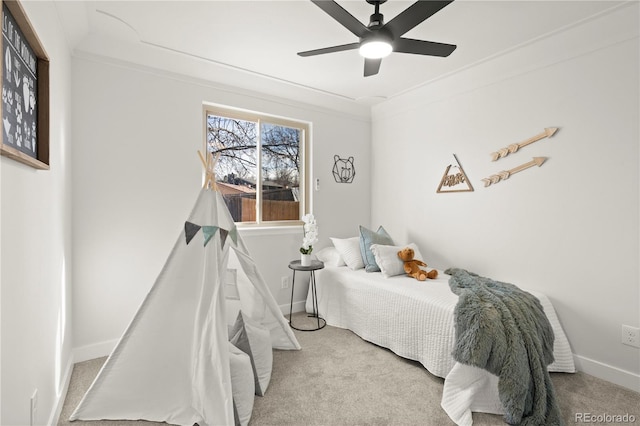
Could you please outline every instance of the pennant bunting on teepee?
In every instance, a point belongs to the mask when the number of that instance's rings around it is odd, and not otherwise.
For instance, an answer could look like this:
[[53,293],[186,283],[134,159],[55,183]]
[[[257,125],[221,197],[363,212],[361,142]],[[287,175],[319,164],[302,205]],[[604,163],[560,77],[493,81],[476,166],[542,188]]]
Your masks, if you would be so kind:
[[220,235],[221,245],[224,246],[224,244],[229,233],[228,231],[221,228],[220,229]]
[[188,245],[198,231],[200,230],[201,226],[187,221],[185,223],[185,232],[186,244]]
[[202,229],[203,229],[204,241],[204,246],[206,246],[216,232],[219,228],[220,227],[214,226],[203,226]]
[[234,226],[233,227],[229,232],[230,237],[231,235],[232,240],[236,245],[237,243],[238,234],[237,232],[237,228],[238,227]]
[[228,231],[216,226],[202,226],[186,221],[185,224],[185,232],[186,244],[188,245],[201,228],[203,230],[204,242],[205,247],[218,230],[220,230],[220,237],[221,245],[224,245],[229,234],[231,234],[233,242],[237,244],[237,228],[234,226],[232,230]]

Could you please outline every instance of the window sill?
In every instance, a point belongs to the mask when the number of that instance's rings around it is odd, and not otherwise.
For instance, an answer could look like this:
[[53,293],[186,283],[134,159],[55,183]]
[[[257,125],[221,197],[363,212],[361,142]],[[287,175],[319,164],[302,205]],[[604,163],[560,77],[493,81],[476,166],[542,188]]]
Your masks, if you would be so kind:
[[300,234],[303,232],[302,225],[290,225],[285,226],[249,226],[243,227],[238,225],[237,228],[242,237],[248,236],[249,237],[259,236],[278,235]]

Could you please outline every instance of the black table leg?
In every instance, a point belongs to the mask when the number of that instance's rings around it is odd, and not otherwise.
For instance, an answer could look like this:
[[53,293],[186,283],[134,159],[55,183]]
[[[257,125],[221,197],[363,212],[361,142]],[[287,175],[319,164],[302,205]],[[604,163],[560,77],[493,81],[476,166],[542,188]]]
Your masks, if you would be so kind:
[[291,327],[292,315],[292,306],[294,293],[295,277],[295,270],[293,270],[292,287],[291,293],[290,308],[289,324]]
[[295,269],[293,269],[293,276],[291,297],[290,306],[290,312],[289,323],[290,327],[296,330],[301,331],[314,331],[322,329],[326,326],[326,321],[319,316],[318,304],[316,286],[315,275],[313,270],[309,271],[310,273],[310,280],[309,285],[311,286],[312,300],[312,306],[313,312],[307,317],[315,317],[317,320],[317,328],[307,329],[303,329],[295,327],[292,323],[292,307],[294,290],[295,282]]

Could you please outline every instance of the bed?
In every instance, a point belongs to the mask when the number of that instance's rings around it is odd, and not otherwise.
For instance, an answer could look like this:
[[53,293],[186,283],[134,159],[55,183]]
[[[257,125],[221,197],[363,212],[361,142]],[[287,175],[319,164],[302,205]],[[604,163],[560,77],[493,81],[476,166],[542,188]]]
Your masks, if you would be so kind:
[[[355,239],[334,241],[335,247],[323,249],[316,256],[325,262],[325,268],[316,272],[318,313],[331,326],[348,329],[368,341],[391,350],[399,356],[420,362],[432,374],[445,379],[441,406],[457,425],[472,425],[471,411],[503,414],[497,390],[498,378],[484,370],[464,364],[456,363],[451,354],[455,341],[454,310],[459,297],[451,291],[448,281],[450,277],[440,270],[436,280],[419,281],[397,272],[402,263],[388,255],[386,261],[380,255],[379,262],[382,272],[369,272],[357,262]],[[569,343],[551,303],[544,294],[529,292],[539,299],[555,334],[553,349],[555,360],[547,369],[551,372],[576,372]],[[342,242],[349,241],[353,253],[338,250]],[[306,302],[306,312],[312,312],[311,293]],[[377,244],[372,244],[372,248],[375,255],[382,251]],[[389,253],[394,253],[396,246],[383,247]]]

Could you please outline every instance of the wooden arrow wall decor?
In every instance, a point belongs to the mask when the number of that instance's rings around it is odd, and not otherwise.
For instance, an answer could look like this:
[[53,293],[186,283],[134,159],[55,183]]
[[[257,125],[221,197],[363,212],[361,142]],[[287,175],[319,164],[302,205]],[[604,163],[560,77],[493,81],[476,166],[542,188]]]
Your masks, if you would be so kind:
[[524,170],[534,166],[538,166],[539,167],[546,161],[547,157],[534,157],[532,161],[523,164],[512,169],[506,171],[502,171],[487,178],[481,180],[486,184],[483,186],[487,187],[491,185],[507,179],[512,175],[516,173]]
[[559,128],[545,128],[544,131],[526,140],[519,143],[515,143],[508,146],[497,151],[492,153],[492,161],[496,161],[501,158],[503,158],[512,153],[515,153],[519,149],[525,146],[535,142],[544,138],[549,138],[553,136],[558,129]]

